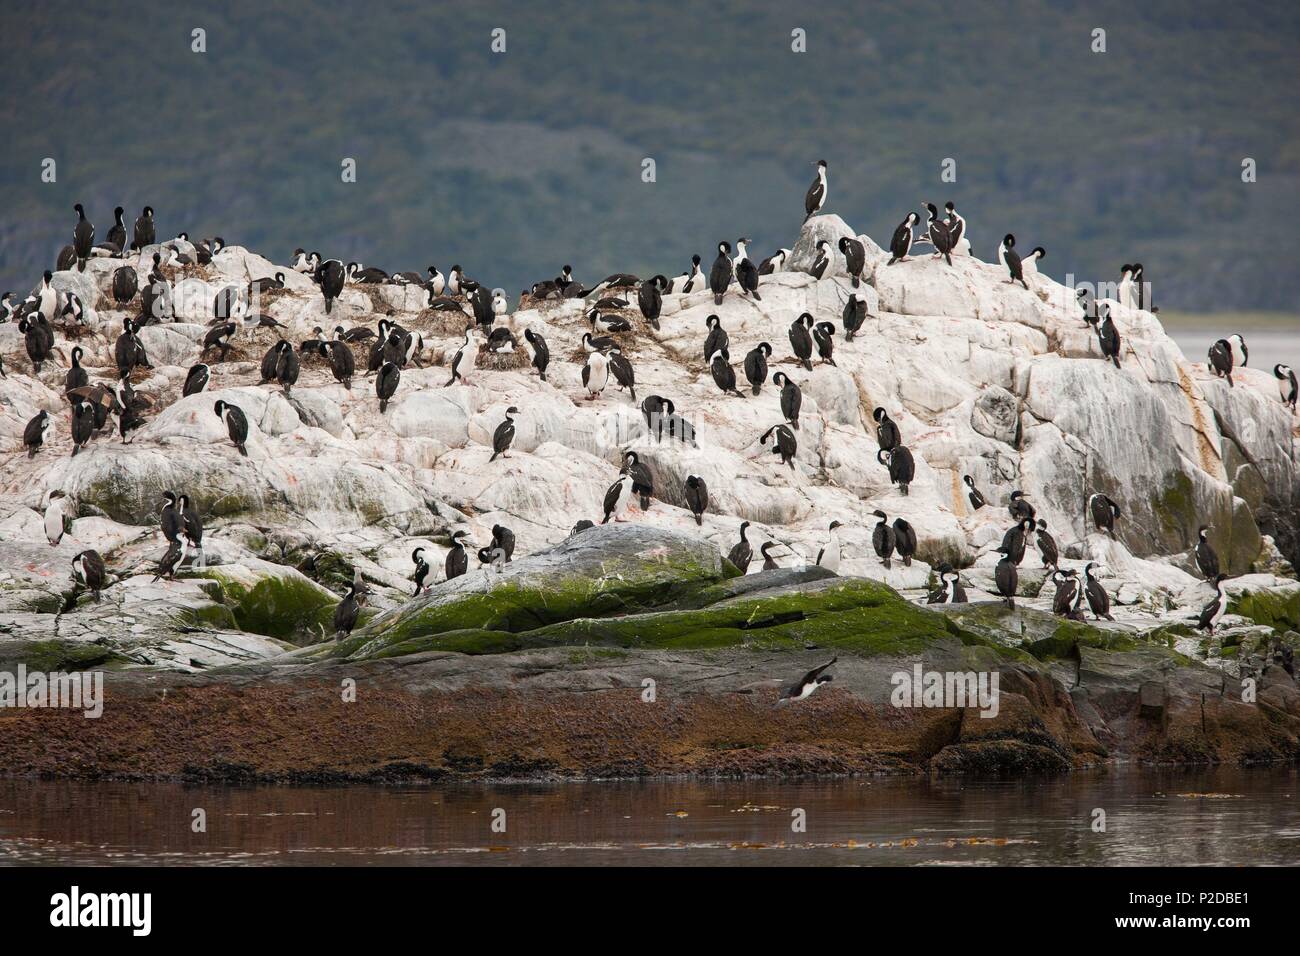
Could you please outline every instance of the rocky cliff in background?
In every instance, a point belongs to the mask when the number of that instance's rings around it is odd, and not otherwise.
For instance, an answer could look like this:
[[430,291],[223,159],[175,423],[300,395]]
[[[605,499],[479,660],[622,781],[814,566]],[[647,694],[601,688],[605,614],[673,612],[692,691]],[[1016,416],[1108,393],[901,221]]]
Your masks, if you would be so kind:
[[[670,397],[696,428],[696,445],[651,439],[638,405],[612,382],[600,399],[585,401],[580,380],[583,302],[544,303],[512,312],[510,327],[542,331],[553,353],[547,383],[514,357],[483,357],[469,384],[446,387],[463,326],[457,314],[425,311],[425,291],[414,286],[349,286],[327,318],[318,289],[307,279],[237,246],[222,250],[209,265],[175,268],[177,321],[140,332],[155,368],[136,383],[162,400],[130,442],[100,437],[72,459],[61,361],[34,376],[14,324],[1,325],[0,438],[9,448],[0,490],[0,659],[114,667],[128,686],[140,669],[188,672],[234,664],[302,678],[407,659],[423,668],[468,653],[456,686],[516,684],[508,665],[488,666],[481,654],[545,653],[553,688],[578,689],[553,648],[593,646],[652,654],[671,689],[684,693],[694,664],[662,659],[674,650],[727,654],[726,666],[757,679],[773,659],[745,653],[834,646],[873,665],[833,691],[879,702],[884,665],[951,657],[952,648],[984,648],[985,662],[1012,662],[1051,693],[1030,708],[1038,718],[1091,728],[1083,736],[1141,751],[1126,723],[1142,684],[1159,678],[1169,705],[1268,667],[1270,644],[1300,625],[1300,585],[1286,575],[1298,556],[1295,424],[1267,370],[1236,369],[1234,389],[1182,355],[1152,314],[1111,304],[1124,340],[1120,369],[1103,360],[1069,290],[1041,274],[1012,287],[1000,267],[957,256],[952,267],[925,256],[892,266],[869,237],[865,295],[869,316],[853,342],[836,335],[834,361],[806,373],[791,356],[786,329],[801,311],[837,324],[852,286],[838,261],[821,281],[806,274],[814,241],[853,234],[835,215],[807,223],[786,271],[762,278],[760,303],[732,291],[719,308],[708,292],[666,296],[659,330],[628,310],[635,332],[617,337],[636,370],[636,394]],[[231,361],[215,365],[208,393],[179,398],[221,288],[286,271],[286,286],[260,303],[296,344],[318,327],[370,325],[385,315],[424,335],[424,368],[407,366],[389,411],[380,415],[372,378],[359,373],[350,392],[310,358],[291,394],[255,382],[271,332],[239,333]],[[1009,493],[1018,487],[1039,510],[1072,567],[1097,560],[1119,622],[1096,626],[1056,622],[1033,548],[1022,565],[1020,611],[988,603]],[[794,470],[784,467],[758,437],[782,418],[775,387],[747,398],[721,395],[702,360],[705,318],[716,312],[730,335],[733,362],[761,340],[773,344],[772,370],[786,371],[805,391]],[[54,282],[96,308],[86,327],[59,333],[64,354],[76,338],[93,380],[114,378],[112,347],[124,316],[105,295],[115,260],[92,260],[84,273],[57,273]],[[480,571],[410,600],[411,550],[425,546],[438,578],[451,531],[465,529],[482,546],[496,523],[512,527],[518,541],[514,567]],[[163,583],[150,581],[164,547],[156,516],[163,491],[187,492],[206,518],[208,566]],[[578,519],[601,520],[603,496],[628,449],[636,450],[655,476],[655,502],[626,526],[569,534]],[[1228,627],[1207,639],[1188,627],[1213,591],[1196,576],[1189,552],[1198,525],[1210,524],[1235,596]],[[909,496],[899,494],[878,462],[871,410],[887,407],[917,461]],[[875,508],[911,521],[921,545],[912,567],[883,568],[870,547]],[[755,547],[772,538],[785,571],[757,573],[749,595],[723,561],[745,520]],[[939,560],[960,565],[974,604],[942,614],[917,606]],[[332,605],[357,572],[374,592],[360,627],[346,642],[330,641]],[[70,557],[92,546],[104,554],[115,581],[98,604],[72,590]],[[1096,653],[1125,662],[1103,707],[1070,698],[1070,666],[1077,685]],[[1275,704],[1291,723],[1248,732],[1257,754],[1294,755],[1299,712],[1292,686]],[[53,489],[67,492],[75,520],[58,548],[45,543],[40,510]],[[249,457],[238,456],[211,407],[218,398],[242,407],[250,419]],[[1084,508],[1091,493],[1106,492],[1123,510],[1115,541],[1095,530]],[[56,418],[55,435],[32,460],[21,452],[21,428],[41,408]],[[841,579],[810,568],[832,519],[841,522]],[[510,404],[521,409],[510,455],[491,462],[491,433]],[[712,501],[698,529],[683,500],[687,474],[705,477]],[[1066,765],[1102,752],[1060,724],[1053,738]],[[1250,749],[1224,730],[1197,752],[1209,759],[1243,756]],[[969,473],[990,502],[973,512],[961,481]],[[622,686],[614,671],[602,671],[587,690]],[[807,655],[776,667],[789,680]],[[1169,758],[1168,739],[1142,752]]]

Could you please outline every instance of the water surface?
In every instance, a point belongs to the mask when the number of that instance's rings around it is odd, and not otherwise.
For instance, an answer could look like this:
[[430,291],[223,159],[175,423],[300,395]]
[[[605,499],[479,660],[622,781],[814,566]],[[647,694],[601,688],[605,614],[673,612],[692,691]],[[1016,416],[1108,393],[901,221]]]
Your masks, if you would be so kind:
[[[1287,769],[1184,771],[1119,770],[1054,778],[1009,781],[914,777],[808,781],[680,781],[332,788],[230,787],[102,782],[0,780],[0,862],[11,864],[523,865],[614,864],[651,865],[1205,865],[1300,864],[1300,771]],[[206,811],[207,833],[191,831],[194,809]],[[496,810],[505,811],[505,833],[493,831]],[[1105,811],[1105,832],[1093,830],[1096,809]],[[806,831],[792,830],[796,810],[804,811]]]

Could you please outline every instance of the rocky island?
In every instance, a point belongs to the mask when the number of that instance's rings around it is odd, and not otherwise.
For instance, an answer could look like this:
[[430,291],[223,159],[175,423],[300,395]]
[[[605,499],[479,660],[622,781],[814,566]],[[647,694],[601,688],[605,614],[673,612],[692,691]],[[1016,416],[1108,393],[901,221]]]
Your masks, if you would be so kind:
[[[1123,340],[1117,363],[1104,358],[1070,288],[1036,270],[1012,285],[1003,267],[960,254],[949,264],[921,252],[900,263],[831,214],[807,221],[782,270],[761,276],[761,300],[732,286],[718,305],[711,291],[666,292],[653,322],[638,307],[636,290],[599,310],[627,327],[609,333],[635,371],[635,398],[614,380],[594,399],[582,381],[591,299],[525,297],[493,321],[518,347],[479,354],[469,379],[451,374],[472,310],[429,307],[433,294],[417,283],[349,282],[328,310],[313,278],[229,244],[202,262],[178,240],[127,257],[143,289],[158,251],[174,309],[137,330],[152,367],[133,369],[131,387],[151,399],[144,424],[126,435],[100,433],[73,457],[65,379],[73,345],[92,382],[116,380],[115,340],[141,305],[113,296],[119,257],[53,273],[52,286],[84,307],[57,320],[56,356],[35,372],[16,321],[0,324],[0,455],[0,671],[104,671],[104,713],[0,707],[0,774],[293,782],[413,779],[922,772],[1053,772],[1117,761],[1259,763],[1300,757],[1300,698],[1289,657],[1300,638],[1300,508],[1295,421],[1269,371],[1236,367],[1231,383],[1181,353],[1153,313],[1105,298]],[[258,375],[265,351],[383,320],[417,333],[415,353],[383,413],[361,341],[350,389],[308,351],[292,389]],[[1061,570],[1092,570],[1111,598],[1111,620],[1054,614],[1052,572],[1030,543],[1010,607],[994,578],[1016,490],[1055,537]],[[756,394],[720,392],[702,346],[713,314],[730,337],[730,362],[766,341],[771,372],[784,372],[802,391],[794,459],[787,466],[762,436],[789,417],[771,381]],[[921,672],[997,674],[1000,699],[994,715],[969,706],[896,706],[896,676]],[[187,495],[205,522],[202,557],[158,578],[165,492]],[[238,329],[227,351],[203,348],[226,290],[269,279],[257,311],[275,321]],[[605,495],[632,449],[653,478],[653,496],[605,522]],[[887,408],[916,464],[906,494],[879,459],[874,409]],[[1228,607],[1211,632],[1196,625],[1215,593],[1192,555],[1202,525],[1223,566]],[[802,313],[833,325],[833,359],[814,355],[810,372],[787,345],[790,325]],[[885,566],[872,544],[878,511],[915,528],[916,557]],[[693,442],[662,435],[640,406],[650,394],[667,397],[694,428]],[[820,242],[834,250],[848,236],[867,251],[859,286],[836,252],[819,279],[810,274]],[[73,580],[72,559],[91,548],[104,557],[108,581],[97,598]],[[834,657],[833,680],[808,698],[777,707],[781,690]],[[212,410],[218,399],[240,407],[249,420],[245,456]],[[444,581],[443,558],[459,531],[471,545],[468,573]],[[473,559],[499,525],[515,533],[512,561]],[[969,602],[927,604],[943,569],[955,569]],[[335,608],[351,587],[366,595],[354,628],[336,634]],[[543,381],[523,347],[525,329],[544,335],[552,357]],[[23,448],[25,425],[44,409],[54,425],[34,455]],[[1112,533],[1098,528],[1088,502],[1103,493],[1119,508]],[[45,531],[52,492],[60,492],[67,531],[52,545]],[[494,456],[494,433],[509,407],[518,408],[509,452]],[[706,481],[709,501],[698,522],[688,506],[687,476]],[[746,574],[728,559],[743,525],[756,558]],[[855,336],[845,338],[842,318],[853,295],[866,311]],[[841,557],[834,571],[817,562],[834,521]],[[182,396],[190,367],[209,362],[207,390]],[[417,547],[432,567],[422,590],[411,581]],[[988,503],[973,508],[966,476]],[[765,543],[777,568],[758,571]]]

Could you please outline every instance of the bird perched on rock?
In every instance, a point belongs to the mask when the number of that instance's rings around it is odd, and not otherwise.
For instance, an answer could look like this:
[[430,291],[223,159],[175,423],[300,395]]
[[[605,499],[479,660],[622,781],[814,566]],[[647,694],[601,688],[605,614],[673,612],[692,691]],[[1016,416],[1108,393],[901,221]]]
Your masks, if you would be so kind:
[[778,570],[780,566],[770,551],[778,545],[773,541],[766,541],[760,548],[760,553],[763,558],[762,570],[767,571]]
[[893,527],[895,534],[895,545],[897,554],[902,559],[904,567],[911,567],[913,558],[916,552],[918,544],[915,530],[909,522],[903,518],[899,517],[894,520]]
[[1073,569],[1058,569],[1053,572],[1052,579],[1056,589],[1052,602],[1053,613],[1071,620],[1084,620],[1080,609],[1082,597],[1077,574]]
[[1094,562],[1089,562],[1084,568],[1085,580],[1084,593],[1088,604],[1096,619],[1115,620],[1110,613],[1110,598],[1105,589],[1093,575]]
[[693,474],[687,476],[685,485],[684,496],[688,506],[694,517],[697,526],[702,526],[702,515],[709,505],[709,494],[706,482],[702,477]]
[[431,567],[424,558],[424,548],[418,547],[413,550],[411,557],[416,569],[411,578],[415,585],[415,589],[412,596],[417,596],[427,587],[426,582],[431,571]]
[[819,357],[823,363],[836,366],[833,356],[835,327],[832,322],[819,322],[814,325],[812,332],[814,341],[817,347]]
[[514,440],[516,429],[513,419],[519,412],[517,407],[512,405],[506,409],[503,420],[496,428],[493,435],[493,453],[489,460],[493,461],[499,456],[504,457]]
[[892,556],[896,548],[896,532],[888,523],[887,514],[881,510],[877,509],[871,513],[879,519],[873,531],[872,540],[873,548],[886,569],[891,568]]
[[1283,404],[1289,407],[1293,415],[1296,413],[1297,396],[1300,391],[1297,381],[1297,376],[1290,366],[1283,364],[1275,364],[1273,371],[1275,377],[1278,381],[1279,393]]
[[464,539],[469,533],[461,529],[452,534],[452,544],[446,556],[444,564],[445,579],[450,580],[465,574],[468,569],[468,557],[464,543]]
[[837,531],[842,526],[838,520],[833,520],[828,527],[828,541],[818,552],[815,563],[817,567],[822,567],[830,571],[838,573],[841,557],[841,545]]
[[976,488],[973,477],[969,475],[965,475],[962,480],[968,488],[968,499],[973,510],[978,510],[986,505],[986,500],[982,493]]
[[862,274],[865,267],[865,248],[862,242],[853,237],[845,236],[839,240],[838,247],[846,262],[846,270],[851,278],[853,287],[857,288],[861,285]]
[[649,469],[640,459],[638,454],[634,451],[627,451],[624,455],[624,459],[621,474],[629,475],[633,479],[632,490],[639,498],[639,503],[642,511],[648,510],[650,506],[650,496],[654,494],[653,478]]
[[549,348],[543,336],[529,327],[524,332],[525,347],[529,353],[531,366],[537,370],[542,381],[546,381],[546,373],[550,357]]
[[72,575],[74,582],[92,593],[95,601],[99,603],[101,599],[101,593],[106,583],[105,562],[97,550],[89,549],[78,553],[71,561],[72,569]]
[[87,259],[91,256],[94,243],[95,230],[94,225],[87,220],[82,204],[78,203],[73,207],[78,217],[73,236],[73,244],[77,259],[76,264],[79,272],[84,272]]
[[729,355],[726,349],[720,349],[711,355],[708,362],[712,378],[719,389],[725,394],[733,395],[744,398],[744,394],[737,389],[735,372],[730,364]]
[[64,505],[65,493],[60,490],[52,490],[49,494],[43,518],[44,530],[48,541],[51,546],[57,546],[61,541],[65,533],[65,514]]
[[787,465],[791,470],[795,470],[794,460],[797,452],[797,441],[793,431],[784,423],[780,423],[768,429],[760,438],[760,445],[765,446],[769,439],[773,439],[773,451],[780,456],[781,464]]
[[939,219],[937,207],[932,203],[924,203],[928,218],[926,235],[935,250],[934,257],[944,257],[948,265],[952,265],[951,255],[952,245],[952,239],[947,224]]
[[824,239],[816,241],[814,261],[809,271],[813,278],[820,280],[825,276],[832,262],[832,256],[830,243]]
[[868,316],[866,297],[861,293],[855,292],[846,300],[841,317],[845,332],[845,342],[852,342]]
[[805,196],[805,223],[823,207],[826,201],[828,189],[827,172],[827,163],[823,158],[815,164],[817,168],[816,177],[808,189]]
[[1017,489],[1012,492],[1009,499],[1008,510],[1011,517],[1015,520],[1034,519],[1036,516],[1034,507],[1025,497],[1023,492]]
[[385,412],[399,385],[401,376],[400,368],[394,362],[385,362],[380,369],[376,381],[376,393],[379,400],[379,408],[381,415]]
[[1198,530],[1198,540],[1194,550],[1194,555],[1197,566],[1204,578],[1209,581],[1213,581],[1220,574],[1220,563],[1218,555],[1208,539],[1209,526],[1203,524]]
[[621,516],[625,513],[633,495],[633,477],[629,474],[623,472],[607,490],[603,501],[604,514],[601,525],[608,523],[612,516],[617,522],[623,520]]
[[1059,565],[1059,552],[1057,544],[1054,538],[1047,529],[1047,524],[1045,520],[1040,518],[1037,522],[1037,543],[1044,568],[1050,567],[1055,568]]
[[909,487],[915,476],[915,464],[911,451],[904,446],[900,445],[891,450],[879,449],[877,453],[877,461],[888,468],[891,482],[896,485],[903,496],[907,496],[909,492]]
[[42,409],[38,414],[28,421],[23,431],[23,444],[27,451],[29,458],[33,458],[43,445],[45,438],[52,426],[48,411]]
[[365,591],[358,591],[355,585],[351,585],[343,600],[336,606],[333,621],[335,640],[342,640],[350,634],[358,621],[360,610],[366,599]]
[[758,291],[759,277],[759,270],[749,258],[747,252],[748,239],[742,237],[736,241],[737,255],[733,263],[735,277],[739,286],[744,294],[750,296],[757,301],[761,301],[761,297]]
[[1006,547],[999,547],[996,551],[1004,555],[995,568],[995,582],[999,594],[1004,600],[1008,608],[1015,608],[1014,600],[1018,587],[1018,574],[1017,563],[1008,555]]
[[1022,259],[1014,247],[1016,241],[1014,235],[1007,233],[1003,241],[1000,257],[1010,273],[1008,284],[1012,284],[1019,281],[1026,290],[1028,289],[1023,272]]
[[811,334],[815,321],[810,313],[804,312],[791,324],[788,334],[793,353],[807,371],[812,371],[811,357],[813,346],[813,340]]
[[240,408],[222,400],[218,400],[214,406],[214,412],[226,425],[229,438],[242,456],[247,457],[246,443],[248,435],[248,424],[246,416]]
[[897,425],[890,417],[886,409],[882,407],[876,407],[873,412],[873,418],[876,423],[876,434],[879,448],[886,451],[890,451],[898,447],[901,443],[901,436]]
[[152,206],[144,206],[140,216],[135,220],[133,238],[131,246],[132,250],[142,250],[146,247],[155,243],[156,235],[154,212]]
[[1226,339],[1219,339],[1208,349],[1208,366],[1210,371],[1218,377],[1225,378],[1230,388],[1234,386],[1232,375],[1232,371],[1234,363],[1231,345]]
[[914,240],[913,228],[919,223],[919,216],[914,212],[909,212],[903,221],[895,230],[891,239],[890,247],[891,257],[887,264],[891,266],[898,262],[906,260]]
[[1098,530],[1106,532],[1113,540],[1115,537],[1115,521],[1123,515],[1118,505],[1106,495],[1101,493],[1093,493],[1089,499],[1089,510],[1094,523]]
[[740,540],[732,547],[727,556],[728,561],[745,574],[752,559],[752,547],[747,537],[747,531],[750,525],[750,521],[742,521],[739,530]]
[[753,395],[759,395],[768,375],[768,360],[773,352],[770,344],[766,342],[762,342],[746,354],[744,361],[744,371],[747,380],[750,384]]
[[1215,598],[1203,607],[1198,619],[1198,627],[1212,635],[1215,627],[1226,612],[1229,597],[1223,588],[1223,583],[1229,576],[1220,573],[1216,575],[1212,582],[1216,592]]
[[709,276],[709,286],[714,295],[715,304],[720,305],[734,275],[734,267],[729,254],[731,248],[729,242],[723,241],[718,244],[718,254],[711,268]]

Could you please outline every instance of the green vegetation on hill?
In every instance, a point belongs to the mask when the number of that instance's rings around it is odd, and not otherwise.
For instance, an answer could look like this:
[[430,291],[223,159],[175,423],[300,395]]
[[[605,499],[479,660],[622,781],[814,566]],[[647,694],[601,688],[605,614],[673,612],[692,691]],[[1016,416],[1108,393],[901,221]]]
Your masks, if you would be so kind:
[[[1300,8],[1260,2],[1006,3],[921,0],[897,8],[740,2],[667,7],[649,2],[452,4],[405,1],[362,8],[339,4],[173,4],[158,12],[133,5],[7,4],[0,15],[6,45],[3,120],[9,134],[0,174],[0,286],[28,289],[71,235],[73,202],[83,201],[104,236],[115,204],[157,207],[160,236],[218,234],[283,261],[299,245],[395,270],[461,262],[479,280],[514,291],[570,262],[587,281],[615,270],[677,273],[721,237],[751,236],[760,256],[795,240],[814,159],[829,159],[832,179],[828,209],[882,242],[907,210],[952,197],[969,220],[976,253],[988,259],[1006,230],[1050,252],[1044,266],[1052,275],[1115,279],[1122,261],[1145,262],[1157,303],[1191,309],[1294,309],[1300,276],[1262,251],[1289,234],[1300,213],[1300,128],[1292,82]],[[1239,180],[1244,157],[1258,162],[1258,183]],[[39,180],[44,157],[58,161],[57,183]],[[957,183],[939,182],[944,158],[957,160]],[[339,179],[344,157],[357,160],[356,184]],[[492,29],[506,29],[506,53],[490,52]],[[807,32],[807,53],[791,53],[791,30]],[[205,28],[207,53],[191,52],[193,28]],[[1093,29],[1107,30],[1107,52],[1091,52]],[[640,179],[645,157],[656,159],[657,182]]]

